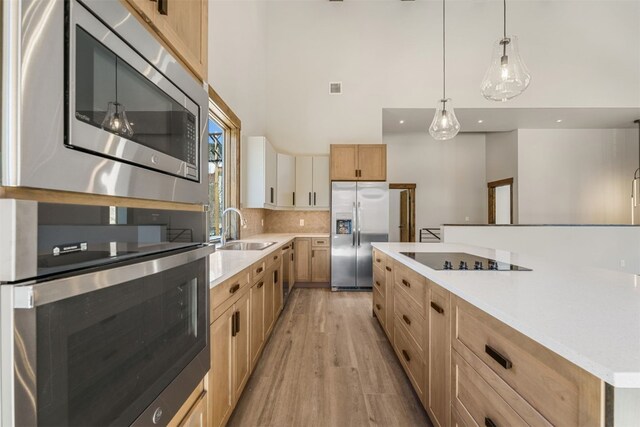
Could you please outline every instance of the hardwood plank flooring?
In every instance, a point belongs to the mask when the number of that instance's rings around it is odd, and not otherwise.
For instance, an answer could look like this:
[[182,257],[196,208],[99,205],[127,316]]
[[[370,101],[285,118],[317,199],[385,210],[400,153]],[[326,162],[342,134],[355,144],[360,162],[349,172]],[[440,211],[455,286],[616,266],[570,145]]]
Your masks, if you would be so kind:
[[345,292],[333,293],[326,289],[294,289],[287,304],[228,424],[232,427],[301,426],[336,427],[351,426],[432,426],[385,335],[371,311],[371,294],[366,292]]

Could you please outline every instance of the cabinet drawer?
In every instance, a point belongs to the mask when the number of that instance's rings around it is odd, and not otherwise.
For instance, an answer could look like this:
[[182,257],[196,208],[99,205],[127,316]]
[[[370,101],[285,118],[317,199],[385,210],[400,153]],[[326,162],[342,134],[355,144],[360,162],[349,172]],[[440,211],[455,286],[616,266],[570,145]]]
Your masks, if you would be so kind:
[[329,239],[328,237],[326,238],[312,238],[312,246],[317,247],[328,247],[329,245]]
[[383,271],[385,270],[386,262],[386,255],[385,255],[381,252],[375,249],[373,251],[373,265],[377,267]]
[[251,278],[252,282],[254,282],[259,278],[265,274],[267,266],[266,263],[266,259],[263,259],[259,261],[252,265],[251,270]]
[[485,426],[512,427],[528,425],[501,397],[463,358],[453,351],[451,360],[453,381],[452,406],[458,413],[464,424],[472,426]]
[[[239,292],[249,284],[249,272],[245,269],[244,271],[223,282],[210,290],[210,308],[212,311],[234,295],[239,295]],[[210,320],[214,320],[213,314]]]
[[494,383],[505,383],[554,425],[571,426],[600,425],[603,394],[602,381],[489,315],[458,298],[454,298],[455,310],[455,323],[453,328],[452,345],[462,355],[469,353],[468,361],[477,357],[488,369],[484,378],[489,380],[492,374],[500,379]]
[[386,314],[385,305],[385,300],[381,293],[374,289],[372,293],[373,295],[373,310],[380,324],[384,329],[385,323],[385,318]]
[[386,283],[385,274],[377,268],[373,268],[373,287],[377,290],[384,296],[386,295],[385,290],[386,292]]
[[425,350],[424,340],[426,328],[426,323],[425,319],[421,314],[420,309],[402,293],[396,293],[394,301],[395,322],[403,325],[419,351],[422,358],[424,359],[424,348]]
[[401,290],[398,292],[404,292],[419,308],[421,312],[424,312],[427,286],[426,278],[409,269],[399,263],[395,263],[394,276],[395,288]]
[[422,402],[424,394],[424,383],[425,365],[423,359],[419,356],[420,353],[412,342],[407,336],[402,327],[400,327],[396,318],[394,329],[394,348],[416,392],[419,396]]
[[282,258],[282,253],[280,252],[276,252],[266,257],[265,261],[266,265],[267,270],[268,269],[272,266],[276,265],[276,266],[281,262]]

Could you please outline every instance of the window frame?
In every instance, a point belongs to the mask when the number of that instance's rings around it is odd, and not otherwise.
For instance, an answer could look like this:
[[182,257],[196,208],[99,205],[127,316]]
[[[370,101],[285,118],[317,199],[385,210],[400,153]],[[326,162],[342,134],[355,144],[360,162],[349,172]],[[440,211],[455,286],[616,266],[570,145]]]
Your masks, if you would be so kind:
[[[240,208],[240,194],[241,178],[240,169],[241,139],[241,122],[238,117],[211,86],[208,86],[209,102],[209,109],[207,119],[210,115],[220,124],[224,127],[224,140],[223,157],[224,172],[223,179],[224,195],[223,208],[232,207]],[[225,229],[229,229],[229,226],[233,224],[235,229],[239,230],[240,222],[236,215],[225,219]],[[209,217],[207,214],[207,230],[210,242],[217,242],[221,239],[212,239],[210,233]],[[208,134],[206,141],[208,145]]]

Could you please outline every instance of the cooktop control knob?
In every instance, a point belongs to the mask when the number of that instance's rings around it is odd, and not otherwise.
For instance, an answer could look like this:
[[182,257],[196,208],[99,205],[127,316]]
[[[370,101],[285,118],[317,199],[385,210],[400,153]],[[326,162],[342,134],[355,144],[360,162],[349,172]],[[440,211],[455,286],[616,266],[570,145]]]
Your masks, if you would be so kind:
[[468,270],[468,266],[466,261],[460,261],[459,268],[459,270]]
[[475,261],[474,265],[474,269],[477,270],[483,270],[483,265],[482,261]]
[[498,270],[498,265],[496,261],[492,260],[489,261],[489,267],[487,267],[491,270]]
[[451,261],[445,261],[444,264],[444,269],[447,270],[451,270],[453,269]]

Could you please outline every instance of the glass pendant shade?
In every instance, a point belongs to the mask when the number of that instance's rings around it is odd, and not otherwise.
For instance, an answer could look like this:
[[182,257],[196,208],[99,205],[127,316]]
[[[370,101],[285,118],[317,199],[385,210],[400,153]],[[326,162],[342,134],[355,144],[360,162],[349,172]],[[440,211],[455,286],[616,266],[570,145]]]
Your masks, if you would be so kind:
[[509,36],[498,39],[494,45],[491,64],[485,75],[481,87],[482,94],[486,99],[496,101],[505,101],[513,98],[519,95],[526,90],[530,83],[531,76],[519,53],[517,36]]
[[447,140],[451,139],[457,135],[460,129],[460,124],[455,115],[454,109],[451,103],[451,99],[443,99],[438,102],[434,118],[429,129],[429,132],[432,137],[437,140]]
[[122,104],[115,102],[109,102],[107,112],[102,124],[103,128],[114,133],[125,137],[129,137],[133,136],[133,130],[130,123],[127,118],[125,110]]

